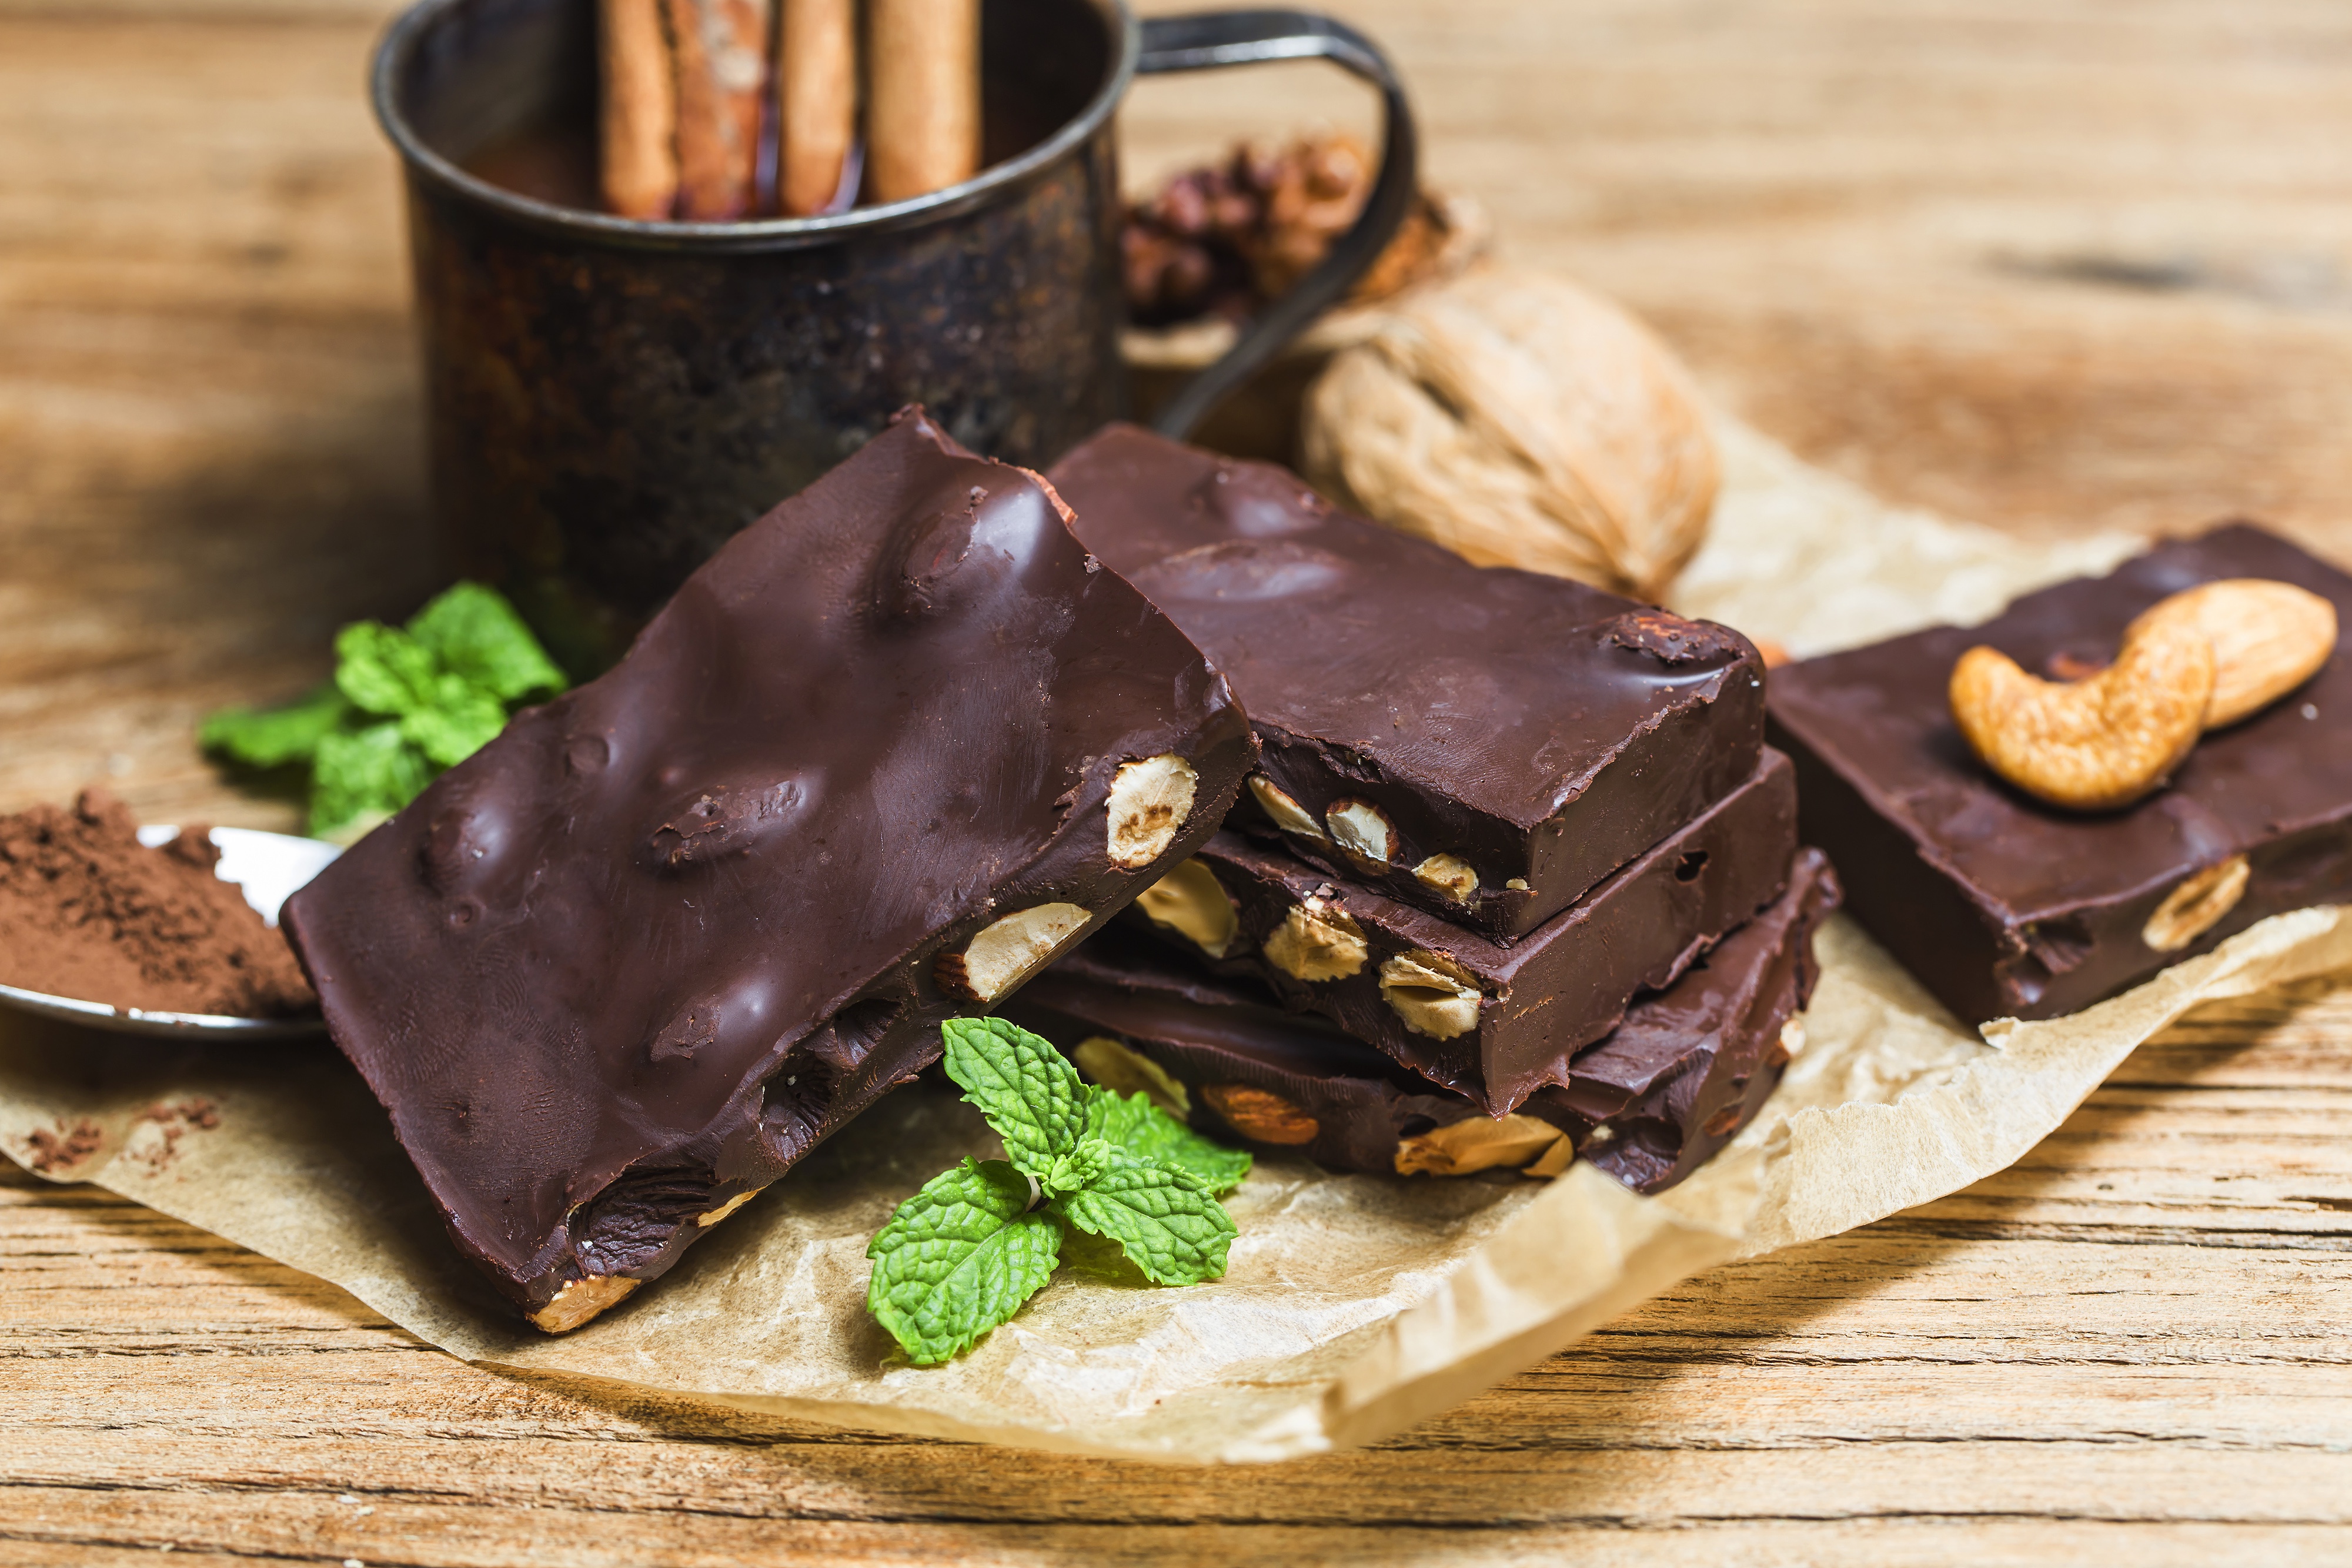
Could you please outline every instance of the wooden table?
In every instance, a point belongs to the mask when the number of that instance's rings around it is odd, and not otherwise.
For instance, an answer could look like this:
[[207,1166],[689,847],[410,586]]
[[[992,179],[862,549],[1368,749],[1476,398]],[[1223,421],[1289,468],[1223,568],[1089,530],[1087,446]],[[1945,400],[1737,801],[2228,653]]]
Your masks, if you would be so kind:
[[[863,1435],[568,1390],[473,1370],[415,1343],[332,1288],[93,1191],[0,1176],[0,1563],[282,1558],[388,1563],[729,1563],[785,1557],[1293,1561],[1450,1558],[1657,1563],[2345,1560],[2352,1545],[2352,995],[2317,987],[2202,1014],[2142,1051],[2051,1141],[1999,1178],[1852,1235],[1701,1278],[1479,1400],[1377,1449],[1265,1471],[1165,1470]],[[2352,559],[2352,15],[2327,4],[1836,0],[1364,0],[1334,5],[1395,48],[1420,99],[1434,177],[1486,200],[1514,256],[1569,268],[1647,312],[1727,403],[1809,455],[1895,496],[2025,531],[2115,524],[2172,530],[2249,510]],[[192,723],[215,703],[291,694],[321,674],[333,625],[412,608],[430,584],[394,172],[362,108],[361,67],[382,10],[370,0],[0,1],[0,810],[107,781],[148,818],[292,824],[293,805],[229,792],[190,749]],[[1364,116],[1360,100],[1302,66],[1279,78],[1147,85],[1128,120],[1138,169],[1213,148],[1231,125]]]

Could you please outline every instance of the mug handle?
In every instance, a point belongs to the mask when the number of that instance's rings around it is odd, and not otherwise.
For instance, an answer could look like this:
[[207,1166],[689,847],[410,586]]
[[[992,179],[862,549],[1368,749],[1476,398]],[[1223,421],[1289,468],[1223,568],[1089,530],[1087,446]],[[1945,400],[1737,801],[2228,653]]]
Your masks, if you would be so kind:
[[1358,219],[1307,276],[1247,324],[1230,350],[1189,380],[1153,419],[1153,428],[1171,439],[1183,440],[1216,404],[1256,372],[1324,309],[1339,301],[1386,248],[1408,214],[1417,183],[1417,131],[1401,83],[1385,55],[1370,40],[1344,23],[1314,13],[1286,10],[1242,10],[1148,18],[1142,22],[1138,75],[1153,75],[1299,58],[1325,58],[1377,87],[1382,95],[1383,157],[1375,185]]

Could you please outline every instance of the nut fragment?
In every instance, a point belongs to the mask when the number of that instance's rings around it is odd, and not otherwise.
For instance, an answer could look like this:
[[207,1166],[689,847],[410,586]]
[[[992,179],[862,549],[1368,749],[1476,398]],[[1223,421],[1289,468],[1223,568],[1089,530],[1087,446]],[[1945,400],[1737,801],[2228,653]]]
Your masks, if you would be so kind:
[[1576,1148],[1571,1139],[1563,1132],[1550,1147],[1534,1162],[1523,1168],[1523,1174],[1531,1177],[1552,1178],[1563,1174],[1576,1159]]
[[2126,643],[2143,627],[2156,622],[2182,622],[2202,633],[2212,646],[2216,668],[2214,685],[2203,719],[2205,729],[2221,728],[2252,716],[2312,676],[2329,661],[2337,640],[2337,619],[2334,605],[2326,598],[2292,584],[2262,579],[2234,579],[2209,582],[2172,595],[2143,612],[2125,633]]
[[2147,947],[2159,952],[2175,952],[2189,946],[2223,918],[2240,901],[2251,878],[2247,856],[2239,854],[2189,875],[2175,887],[2143,926],[2142,937]]
[[1318,1122],[1290,1100],[1265,1090],[1237,1082],[1203,1085],[1201,1091],[1203,1100],[1244,1137],[1262,1143],[1282,1145],[1299,1145],[1312,1141],[1320,1130]]
[[1297,801],[1263,775],[1254,774],[1248,779],[1250,789],[1261,807],[1282,831],[1326,842],[1328,837],[1319,824]]
[[1223,957],[1237,930],[1238,915],[1231,898],[1207,865],[1197,858],[1189,858],[1137,897],[1136,904],[1150,919],[1187,937],[1212,957]]
[[1360,926],[1351,916],[1320,898],[1312,896],[1287,910],[1284,921],[1262,945],[1265,955],[1276,967],[1300,980],[1311,982],[1349,977],[1362,969],[1370,952]]
[[1556,1145],[1566,1141],[1559,1127],[1538,1118],[1514,1113],[1495,1120],[1477,1115],[1399,1141],[1393,1166],[1400,1175],[1462,1176],[1497,1166],[1517,1168],[1554,1155]]
[[1163,754],[1141,760],[1122,763],[1116,772],[1108,795],[1108,852],[1112,864],[1127,869],[1141,869],[1165,852],[1188,819],[1194,801],[1199,775],[1186,758],[1173,754]]
[[1773,1046],[1769,1049],[1764,1061],[1767,1067],[1783,1067],[1803,1051],[1807,1040],[1803,1015],[1796,1015],[1785,1021]]
[[739,1194],[716,1207],[697,1217],[697,1226],[705,1228],[714,1226],[731,1215],[756,1196],[763,1188],[753,1188]]
[[1121,1096],[1143,1092],[1161,1109],[1181,1119],[1190,1115],[1191,1103],[1188,1088],[1158,1063],[1119,1041],[1099,1034],[1082,1040],[1072,1053],[1076,1065],[1087,1079]]
[[1391,860],[1397,835],[1385,812],[1369,801],[1344,798],[1328,809],[1325,819],[1330,838],[1343,852],[1383,868]]
[[1465,861],[1450,853],[1437,853],[1426,858],[1414,867],[1413,875],[1422,883],[1444,894],[1454,902],[1466,905],[1472,901],[1480,883],[1475,870]]
[[1381,996],[1412,1030],[1440,1040],[1453,1039],[1475,1028],[1483,995],[1476,982],[1459,964],[1446,956],[1427,950],[1414,950],[1385,960],[1379,974]]
[[635,1278],[621,1276],[592,1276],[566,1282],[548,1304],[529,1315],[529,1322],[548,1333],[562,1333],[578,1327],[630,1295],[643,1281]]
[[935,977],[941,988],[973,1000],[989,1003],[1004,994],[1053,956],[1054,952],[1088,922],[1088,911],[1070,903],[1049,903],[1006,915],[982,929],[961,954],[942,952],[935,961]]
[[2187,756],[2200,736],[2214,683],[2214,655],[2205,635],[2185,622],[2158,619],[2136,625],[2113,665],[2093,678],[2065,685],[2041,680],[1990,647],[1979,645],[1962,654],[1950,677],[1948,698],[1953,718],[1969,744],[1994,772],[2032,795],[2058,806],[2095,810],[2129,804],[2157,788]]

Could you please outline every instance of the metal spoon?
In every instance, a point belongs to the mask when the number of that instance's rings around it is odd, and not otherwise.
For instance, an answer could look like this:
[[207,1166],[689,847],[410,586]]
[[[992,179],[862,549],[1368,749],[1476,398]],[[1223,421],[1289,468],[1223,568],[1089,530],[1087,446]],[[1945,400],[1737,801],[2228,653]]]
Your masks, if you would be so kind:
[[[123,1032],[186,1038],[192,1033],[261,1040],[313,1034],[324,1030],[320,1018],[263,1019],[127,1009],[0,985],[0,1003],[29,1013],[88,1026]],[[274,928],[283,901],[309,882],[341,852],[339,846],[314,840],[259,831],[224,827],[212,829],[209,841],[221,852],[215,874],[238,886],[247,903]],[[137,831],[140,842],[152,849],[172,841],[179,831],[173,826],[143,826]]]

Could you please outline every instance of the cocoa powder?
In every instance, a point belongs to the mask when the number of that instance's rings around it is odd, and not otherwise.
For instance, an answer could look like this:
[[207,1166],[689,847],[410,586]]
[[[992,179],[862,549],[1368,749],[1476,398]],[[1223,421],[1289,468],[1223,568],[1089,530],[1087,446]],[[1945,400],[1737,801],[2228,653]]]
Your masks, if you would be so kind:
[[61,1120],[56,1124],[56,1131],[36,1128],[27,1138],[31,1147],[28,1167],[37,1174],[47,1175],[62,1172],[80,1164],[103,1147],[104,1129],[85,1117],[68,1130]]
[[85,791],[71,809],[44,806],[0,819],[0,983],[62,997],[141,1009],[250,1017],[286,1017],[315,1009],[315,998],[285,940],[246,904],[238,889],[213,874],[219,856],[204,828],[187,828],[162,849],[142,847],[129,809],[104,790]]

